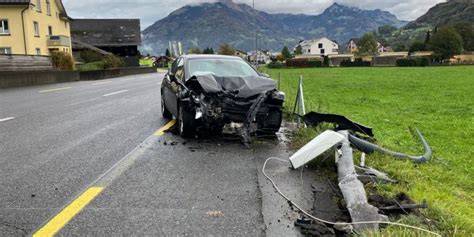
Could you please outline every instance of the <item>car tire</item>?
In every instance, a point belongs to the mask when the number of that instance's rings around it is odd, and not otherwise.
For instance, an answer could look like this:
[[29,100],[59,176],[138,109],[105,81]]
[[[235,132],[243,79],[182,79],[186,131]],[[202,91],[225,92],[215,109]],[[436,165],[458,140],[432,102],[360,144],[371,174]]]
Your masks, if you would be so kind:
[[161,95],[161,111],[163,118],[168,119],[172,119],[172,117],[173,117],[171,113],[166,107],[164,100],[163,93]]
[[194,136],[196,131],[195,120],[194,114],[193,110],[189,108],[185,108],[185,106],[180,106],[178,117],[179,132],[182,137],[186,138],[190,138]]

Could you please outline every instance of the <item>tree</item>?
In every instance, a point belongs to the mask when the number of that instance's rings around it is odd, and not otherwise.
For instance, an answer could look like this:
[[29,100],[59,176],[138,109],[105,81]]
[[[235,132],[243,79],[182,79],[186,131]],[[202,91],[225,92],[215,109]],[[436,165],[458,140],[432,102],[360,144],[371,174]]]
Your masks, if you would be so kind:
[[416,41],[412,43],[409,49],[409,54],[411,54],[415,52],[424,51],[426,51],[426,44],[420,41]]
[[303,50],[301,45],[298,45],[296,48],[294,53],[296,54],[294,55],[299,55],[303,54],[302,50]]
[[431,34],[430,30],[428,30],[426,35],[424,43],[426,47],[431,43]]
[[218,54],[223,55],[235,55],[235,49],[230,45],[226,43],[225,43],[221,45],[220,46],[218,50]]
[[278,54],[276,58],[277,61],[281,62],[285,61],[285,57],[281,54]]
[[367,33],[359,40],[358,45],[358,50],[357,54],[360,56],[364,56],[369,55],[373,56],[377,54],[378,52],[378,44],[376,38],[376,37],[373,33],[369,32],[371,33]]
[[463,47],[465,51],[474,51],[474,24],[467,22],[461,22],[454,24],[453,27],[461,37],[463,41]]
[[169,50],[167,47],[165,54],[165,56],[170,57],[171,57],[171,55]]
[[389,25],[385,25],[378,28],[378,33],[382,35],[388,35],[397,30],[397,28],[393,26]]
[[282,54],[285,59],[286,60],[291,58],[292,56],[287,46],[284,46],[281,52],[281,56]]
[[396,52],[400,52],[408,50],[406,49],[406,45],[402,43],[398,43],[400,44],[395,45],[394,50]]
[[204,48],[203,54],[214,54],[214,49],[209,47],[208,46],[205,50]]
[[189,49],[189,54],[201,54],[202,53],[201,49],[200,49],[196,47]]
[[452,58],[453,56],[462,52],[462,48],[463,44],[462,38],[460,35],[453,27],[445,26],[446,27],[439,28],[437,32],[433,36],[431,40],[431,47],[434,52],[434,57],[441,62],[445,61],[444,60]]

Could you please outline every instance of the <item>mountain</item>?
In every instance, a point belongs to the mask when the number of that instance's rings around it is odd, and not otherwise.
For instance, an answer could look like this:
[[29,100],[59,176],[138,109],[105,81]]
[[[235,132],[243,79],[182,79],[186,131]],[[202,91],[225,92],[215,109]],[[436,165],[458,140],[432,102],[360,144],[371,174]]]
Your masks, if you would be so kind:
[[474,0],[451,0],[444,3],[440,3],[428,10],[428,12],[414,21],[409,23],[405,28],[410,29],[424,27],[432,27],[444,25],[446,24],[464,21],[474,23]]
[[386,34],[379,34],[378,37],[383,40],[384,40],[395,49],[396,48],[401,49],[405,48],[407,50],[410,45],[415,41],[425,41],[426,36],[428,31],[433,32],[436,27],[461,22],[468,22],[474,25],[474,0],[451,0],[447,2],[440,3],[429,9],[427,13],[415,20],[409,23],[404,27]]
[[[255,30],[259,36],[258,44],[259,48],[278,51],[285,45],[292,47],[303,39],[326,37],[333,39],[343,44],[353,37],[358,37],[367,32],[375,30],[380,26],[389,25],[400,27],[407,23],[397,19],[394,15],[388,12],[379,10],[362,10],[357,8],[344,6],[336,3],[332,5],[319,15],[270,14],[262,11],[254,10],[246,4],[237,4],[230,0],[223,0],[213,3],[205,3],[197,5],[187,5],[173,12],[165,18],[158,21],[143,31],[143,41],[142,52],[157,54],[162,54],[168,46],[168,41],[181,41],[185,49],[196,47],[202,48],[211,47],[216,48],[223,43],[228,43],[241,50],[249,51],[255,48]],[[255,19],[257,23],[254,28]]]

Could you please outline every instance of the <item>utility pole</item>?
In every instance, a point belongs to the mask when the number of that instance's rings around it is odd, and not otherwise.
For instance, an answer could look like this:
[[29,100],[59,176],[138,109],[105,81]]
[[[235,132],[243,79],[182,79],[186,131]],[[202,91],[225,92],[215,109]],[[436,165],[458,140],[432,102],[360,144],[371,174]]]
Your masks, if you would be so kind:
[[255,42],[255,66],[259,65],[258,64],[258,46],[257,29],[257,14],[255,8],[255,0],[253,0],[253,5],[252,3],[253,8],[254,18],[254,26]]

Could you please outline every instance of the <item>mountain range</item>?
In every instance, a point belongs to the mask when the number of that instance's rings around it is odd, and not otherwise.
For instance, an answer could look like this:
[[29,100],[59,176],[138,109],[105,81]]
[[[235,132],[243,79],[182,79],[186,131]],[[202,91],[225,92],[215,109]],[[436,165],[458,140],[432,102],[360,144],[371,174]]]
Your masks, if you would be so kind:
[[[321,37],[327,37],[344,44],[351,38],[360,36],[366,32],[376,30],[379,26],[390,25],[398,27],[404,26],[407,22],[402,21],[389,12],[378,10],[364,10],[335,3],[319,15],[271,14],[256,10],[245,4],[238,4],[230,0],[222,0],[214,3],[204,3],[197,5],[187,5],[173,12],[166,17],[158,21],[143,31],[143,44],[141,51],[146,53],[161,54],[166,50],[169,41],[182,41],[184,49],[196,47],[202,48],[211,47],[216,48],[223,43],[230,43],[233,47],[246,51],[252,51],[257,43],[259,48],[276,51],[281,50],[283,46],[295,46],[300,40]],[[258,36],[256,41],[256,32]]]
[[450,0],[450,1],[443,3],[438,4],[428,10],[428,12],[414,21],[406,25],[405,29],[410,29],[422,27],[434,27],[463,21],[468,22],[474,22],[474,1],[470,0]]

